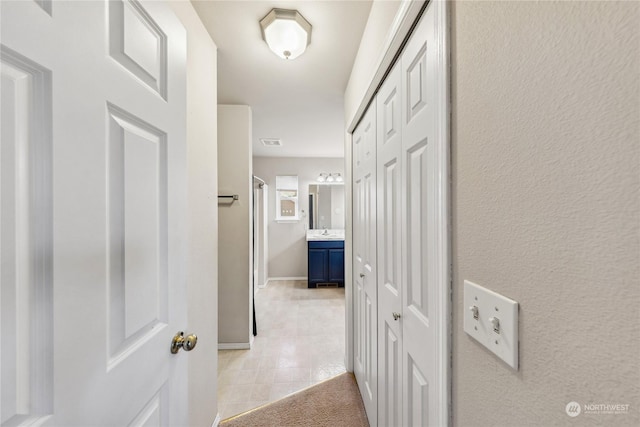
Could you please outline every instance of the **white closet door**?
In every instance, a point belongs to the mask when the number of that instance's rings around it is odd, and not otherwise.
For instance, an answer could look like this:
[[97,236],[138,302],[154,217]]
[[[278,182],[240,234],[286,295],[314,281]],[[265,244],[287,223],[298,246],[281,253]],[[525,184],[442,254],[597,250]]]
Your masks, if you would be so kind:
[[402,165],[401,124],[401,70],[398,62],[387,77],[376,98],[377,112],[377,242],[378,260],[378,352],[379,359],[378,396],[378,425],[383,426],[402,426],[402,301],[403,287],[401,234],[403,213],[401,206],[402,195],[401,178]]
[[446,141],[436,127],[437,114],[446,114],[446,106],[439,103],[437,89],[444,72],[438,66],[442,46],[437,36],[436,19],[436,10],[441,7],[440,2],[431,2],[401,56],[402,78],[402,152],[403,158],[402,183],[403,190],[402,209],[404,217],[402,230],[404,283],[403,302],[403,379],[404,383],[403,404],[404,408],[403,424],[410,426],[430,426],[447,424],[446,408],[447,395],[443,392],[441,366],[444,362],[442,355],[446,341],[441,332],[446,329],[447,317],[442,305],[447,296],[442,294],[448,287],[448,283],[443,283],[443,269],[442,260],[447,256],[443,253],[442,239],[446,239],[446,208],[443,204],[442,193],[447,184],[446,176],[442,176],[442,148]]
[[1,421],[3,425],[187,425],[187,353],[169,354],[173,334],[186,327],[185,248],[186,165],[185,94],[186,32],[167,4],[150,1],[41,1],[1,2],[2,97],[1,190],[2,294],[2,388]]
[[353,169],[354,173],[353,188],[354,248],[353,246],[354,286],[353,292],[354,298],[354,370],[371,427],[375,426],[377,419],[377,342],[376,235],[376,106],[372,103],[353,135]]

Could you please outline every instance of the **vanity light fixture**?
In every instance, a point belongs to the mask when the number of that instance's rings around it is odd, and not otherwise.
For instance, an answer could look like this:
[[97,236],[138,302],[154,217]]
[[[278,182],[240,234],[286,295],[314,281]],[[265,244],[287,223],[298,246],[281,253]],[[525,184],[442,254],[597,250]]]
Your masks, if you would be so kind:
[[317,179],[318,182],[324,182],[331,183],[335,182],[339,183],[343,182],[343,178],[340,173],[320,173]]
[[273,8],[265,17],[260,20],[260,24],[263,38],[273,52],[280,57],[284,59],[294,59],[302,54],[310,43],[311,37],[311,25],[297,10],[281,9]]

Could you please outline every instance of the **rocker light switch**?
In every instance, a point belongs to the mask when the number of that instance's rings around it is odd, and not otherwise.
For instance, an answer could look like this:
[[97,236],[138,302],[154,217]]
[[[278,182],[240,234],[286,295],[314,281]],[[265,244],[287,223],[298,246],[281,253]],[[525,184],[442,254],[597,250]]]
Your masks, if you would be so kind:
[[518,371],[518,303],[497,293],[465,280],[464,285],[464,307],[469,308],[464,313],[464,331],[488,349],[514,369]]

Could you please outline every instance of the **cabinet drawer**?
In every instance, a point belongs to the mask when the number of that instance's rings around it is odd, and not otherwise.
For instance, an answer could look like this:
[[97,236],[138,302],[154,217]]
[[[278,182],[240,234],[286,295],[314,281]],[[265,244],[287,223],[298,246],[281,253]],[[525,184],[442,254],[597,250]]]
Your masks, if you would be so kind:
[[344,241],[340,240],[334,241],[308,241],[308,249],[344,249]]

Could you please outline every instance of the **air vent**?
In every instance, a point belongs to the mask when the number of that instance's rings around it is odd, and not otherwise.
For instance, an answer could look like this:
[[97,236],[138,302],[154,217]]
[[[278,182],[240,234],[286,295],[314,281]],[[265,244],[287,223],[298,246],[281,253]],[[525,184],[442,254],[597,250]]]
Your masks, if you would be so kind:
[[265,146],[268,147],[277,147],[282,146],[282,142],[280,139],[270,138],[260,138],[261,143]]

